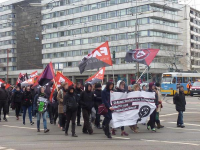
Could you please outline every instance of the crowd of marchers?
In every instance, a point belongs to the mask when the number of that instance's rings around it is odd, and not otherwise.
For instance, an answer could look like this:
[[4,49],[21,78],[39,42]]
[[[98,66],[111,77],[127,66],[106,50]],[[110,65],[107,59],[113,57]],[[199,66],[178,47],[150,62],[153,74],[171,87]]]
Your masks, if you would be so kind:
[[[52,82],[48,86],[36,88],[32,86],[22,87],[21,88],[21,84],[17,84],[17,86],[12,86],[5,90],[6,83],[1,84],[0,93],[0,123],[1,121],[1,113],[3,109],[3,120],[7,122],[8,121],[6,117],[9,113],[9,109],[12,108],[15,112],[16,120],[19,121],[21,115],[23,125],[26,125],[26,113],[28,109],[29,120],[31,125],[34,125],[33,118],[37,117],[37,132],[40,132],[40,119],[43,118],[44,133],[50,132],[47,126],[47,118],[50,118],[50,123],[56,125],[68,136],[69,126],[71,121],[72,126],[71,127],[72,137],[78,137],[76,133],[76,126],[83,126],[82,129],[83,134],[87,134],[91,135],[95,132],[93,130],[92,123],[98,129],[103,129],[104,133],[108,138],[112,138],[112,135],[115,135],[117,129],[110,128],[109,125],[112,118],[112,114],[115,109],[111,106],[110,99],[110,93],[114,91],[119,92],[146,91],[155,93],[155,102],[156,108],[150,116],[150,118],[146,125],[147,125],[147,129],[153,131],[151,132],[156,132],[156,128],[160,129],[164,127],[161,123],[159,117],[160,112],[163,107],[162,103],[163,99],[162,95],[160,91],[160,83],[149,83],[148,89],[144,84],[141,88],[139,84],[135,84],[132,86],[127,86],[124,81],[120,80],[115,86],[113,82],[107,82],[107,83],[104,89],[102,89],[102,83],[97,83],[93,85],[89,83],[85,84],[84,87],[79,83],[69,86],[68,83],[62,83],[60,87],[53,92],[53,100],[49,100],[53,84]],[[176,106],[176,110],[178,111],[177,127],[184,128],[183,117],[183,113],[185,110],[186,101],[182,86],[180,86],[175,95],[173,99]],[[101,116],[98,112],[98,107],[103,103],[108,110],[108,112],[102,116],[105,118],[101,121]],[[39,104],[38,102],[41,97],[48,100],[47,109],[44,109],[44,111],[40,112],[41,103]],[[134,124],[128,127],[134,132],[138,134],[139,130],[137,124]],[[124,125],[120,128],[121,130],[121,136],[126,136],[130,135],[125,131]],[[84,121],[83,125],[81,125],[81,115]]]

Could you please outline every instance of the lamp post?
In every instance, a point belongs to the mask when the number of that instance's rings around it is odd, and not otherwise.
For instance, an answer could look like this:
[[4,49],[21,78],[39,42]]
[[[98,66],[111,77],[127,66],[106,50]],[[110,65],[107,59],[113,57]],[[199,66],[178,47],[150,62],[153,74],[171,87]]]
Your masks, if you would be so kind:
[[8,80],[9,70],[9,54],[10,50],[8,48],[7,51],[7,70],[6,81],[8,84]]

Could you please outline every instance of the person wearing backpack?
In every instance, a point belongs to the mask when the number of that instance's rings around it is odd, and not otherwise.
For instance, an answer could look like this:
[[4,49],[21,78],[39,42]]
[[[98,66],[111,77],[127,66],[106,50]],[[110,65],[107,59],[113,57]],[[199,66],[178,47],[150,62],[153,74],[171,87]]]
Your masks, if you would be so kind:
[[30,87],[26,87],[25,92],[23,94],[22,101],[23,115],[23,123],[25,126],[25,122],[26,112],[28,108],[29,120],[30,118],[30,124],[33,125],[34,123],[32,120],[32,112],[31,114],[32,109],[32,105],[33,99],[32,99],[33,97],[30,90]]
[[76,95],[74,91],[75,90],[73,86],[69,86],[68,93],[65,95],[64,100],[64,104],[63,109],[65,116],[66,114],[66,120],[65,133],[66,137],[68,135],[68,131],[70,122],[71,119],[72,125],[72,137],[78,137],[75,132],[75,128],[76,124],[75,125],[77,113],[78,107],[78,101]]
[[89,83],[88,82],[85,86],[85,91],[82,92],[80,96],[80,103],[82,107],[82,111],[84,122],[83,128],[82,132],[85,134],[89,134],[87,133],[91,134],[89,135],[93,134],[93,130],[91,126],[90,117],[92,108],[94,104],[94,95],[92,91],[92,85]]
[[16,119],[19,120],[19,114],[21,109],[21,105],[23,94],[20,88],[20,86],[19,88],[17,85],[16,90],[13,95],[12,100],[13,104],[14,103],[16,115]]
[[64,131],[65,131],[65,126],[66,116],[64,114],[63,110],[63,106],[64,96],[67,94],[68,90],[68,83],[63,83],[61,88],[58,93],[57,97],[58,103],[59,101],[58,109],[59,121],[61,130]]
[[178,88],[180,89],[177,89],[177,93],[175,94],[173,99],[174,103],[176,106],[176,111],[178,111],[179,115],[178,113],[177,126],[178,127],[184,128],[185,126],[183,120],[183,113],[185,110],[186,103],[184,91],[184,87],[182,85]]
[[40,132],[40,120],[42,115],[44,128],[44,133],[50,132],[49,131],[49,129],[47,129],[47,121],[46,117],[47,115],[47,111],[48,101],[46,96],[44,87],[42,87],[39,89],[39,93],[38,93],[35,98],[35,102],[37,107],[36,106],[37,116],[37,132]]

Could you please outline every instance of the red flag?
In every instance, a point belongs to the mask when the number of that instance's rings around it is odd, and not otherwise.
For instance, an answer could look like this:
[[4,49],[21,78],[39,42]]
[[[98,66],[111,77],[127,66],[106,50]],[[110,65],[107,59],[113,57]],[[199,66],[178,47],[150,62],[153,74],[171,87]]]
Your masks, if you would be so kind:
[[105,69],[105,67],[104,67],[100,69],[96,74],[89,78],[85,81],[86,83],[90,82],[92,84],[96,84],[94,83],[100,82],[104,79]]
[[49,82],[53,79],[55,79],[55,76],[53,66],[51,62],[50,62],[46,67],[43,72],[41,76],[40,77],[39,79],[38,77],[38,81],[39,85],[43,86]]
[[38,75],[38,71],[34,71],[36,72],[32,72],[29,77],[30,78],[36,78]]
[[4,81],[0,79],[0,88],[2,83],[6,83],[6,85],[5,89],[9,88],[10,86],[10,84],[9,84]]
[[159,51],[159,49],[140,49],[136,50],[131,50],[126,53],[126,59],[125,57],[126,62],[133,62],[133,61],[144,64],[149,66]]
[[21,83],[21,80],[20,80],[23,75],[20,73],[16,82],[16,86],[18,83]]
[[55,78],[55,82],[53,86],[53,88],[51,92],[50,99],[49,97],[50,101],[52,101],[54,90],[55,92],[56,86],[60,86],[62,82],[63,83],[68,83],[69,86],[73,84],[74,83],[62,74],[63,73],[57,72],[57,74]]
[[94,50],[89,54],[83,58],[79,65],[79,69],[81,74],[86,70],[90,70],[92,69],[104,67],[108,66],[112,66],[112,61],[109,47],[108,42],[108,41],[104,43]]

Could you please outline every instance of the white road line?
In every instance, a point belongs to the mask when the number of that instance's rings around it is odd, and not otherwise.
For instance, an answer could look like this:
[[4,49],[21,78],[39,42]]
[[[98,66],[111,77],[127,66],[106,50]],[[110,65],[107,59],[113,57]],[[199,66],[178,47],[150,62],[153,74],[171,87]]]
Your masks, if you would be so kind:
[[192,129],[180,128],[167,127],[165,127],[169,129],[182,130],[195,131],[199,131],[200,133],[200,130],[196,129]]
[[[172,116],[173,115],[178,115],[178,111],[177,113],[168,114],[164,115],[160,115],[160,117]],[[184,114],[200,114],[200,112],[184,112]]]
[[152,140],[141,139],[142,141],[151,142],[155,142],[164,143],[175,144],[186,145],[199,146],[199,144],[192,143],[178,142],[166,141]]
[[5,149],[8,150],[16,150],[14,149]]
[[5,147],[1,147],[0,145],[0,150],[7,148]]
[[[200,127],[200,125],[198,124],[196,124],[184,123],[184,125],[195,126]],[[177,124],[177,122],[176,122],[168,122],[166,123]]]
[[[1,125],[5,127],[15,128],[24,129],[37,130],[37,128],[33,128],[25,127],[13,126],[5,125]],[[41,130],[43,130],[42,128]]]
[[111,137],[113,138],[120,139],[129,140],[130,138],[119,137],[113,136]]

